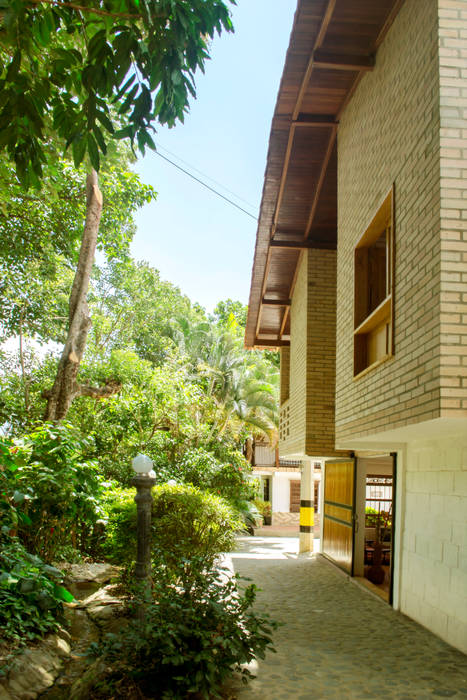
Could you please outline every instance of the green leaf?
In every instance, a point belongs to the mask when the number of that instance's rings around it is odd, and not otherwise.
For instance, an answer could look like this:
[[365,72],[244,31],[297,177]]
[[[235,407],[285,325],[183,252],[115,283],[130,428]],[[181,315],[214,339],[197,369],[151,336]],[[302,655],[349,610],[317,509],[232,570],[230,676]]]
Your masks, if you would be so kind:
[[89,157],[92,165],[96,171],[99,171],[100,166],[100,162],[99,151],[96,141],[93,135],[90,132],[87,137],[87,141]]
[[107,146],[105,140],[101,131],[97,125],[95,124],[93,127],[93,133],[96,140],[98,144],[100,149],[105,156],[107,152]]
[[124,114],[129,108],[132,103],[135,96],[138,90],[138,85],[135,85],[130,91],[125,100],[121,106],[118,111],[119,114]]
[[107,115],[103,112],[101,111],[97,111],[96,115],[97,119],[104,127],[110,133],[114,133],[115,130],[113,125],[111,121]]
[[72,143],[72,147],[73,159],[75,167],[78,168],[84,158],[86,151],[86,142],[84,138],[80,135],[74,139]]
[[54,593],[55,597],[62,601],[70,603],[75,600],[74,596],[65,588],[62,586],[55,584],[54,587]]
[[22,512],[18,512],[18,519],[24,524],[30,526],[32,525],[32,521],[30,517],[26,514]]

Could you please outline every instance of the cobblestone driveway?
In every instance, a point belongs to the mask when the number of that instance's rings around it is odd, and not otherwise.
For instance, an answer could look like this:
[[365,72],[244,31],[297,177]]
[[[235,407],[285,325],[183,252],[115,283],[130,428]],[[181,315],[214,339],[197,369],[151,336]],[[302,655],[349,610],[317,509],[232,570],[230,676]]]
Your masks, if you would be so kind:
[[238,700],[313,700],[321,698],[346,699],[390,699],[407,700],[443,697],[467,698],[467,658],[418,625],[361,589],[321,557],[297,556],[298,540],[294,538],[246,537],[239,540],[238,550],[228,556],[235,571],[250,578],[263,589],[258,598],[258,608],[268,611],[273,618],[285,624],[277,630],[274,637],[277,654],[270,654],[253,669],[258,677],[247,686],[236,685],[233,690]]

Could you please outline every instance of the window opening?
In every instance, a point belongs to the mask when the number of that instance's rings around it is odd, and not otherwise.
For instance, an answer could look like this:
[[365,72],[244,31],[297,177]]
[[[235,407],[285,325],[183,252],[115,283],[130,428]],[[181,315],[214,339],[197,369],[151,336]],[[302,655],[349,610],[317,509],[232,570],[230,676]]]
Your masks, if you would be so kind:
[[354,293],[354,377],[358,376],[372,367],[393,356],[393,287],[394,273],[393,266],[394,254],[394,213],[392,188],[355,248],[354,273],[355,286]]

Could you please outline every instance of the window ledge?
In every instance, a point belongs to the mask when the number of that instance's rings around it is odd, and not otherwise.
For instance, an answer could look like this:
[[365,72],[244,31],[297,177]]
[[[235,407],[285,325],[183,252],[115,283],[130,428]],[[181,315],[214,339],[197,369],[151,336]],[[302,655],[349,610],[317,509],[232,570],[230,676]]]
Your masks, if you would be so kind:
[[364,334],[369,332],[374,329],[382,323],[390,318],[391,314],[391,295],[388,295],[379,305],[379,306],[374,309],[354,331],[354,335]]
[[380,365],[394,357],[392,354],[386,354],[361,371],[353,377],[353,381],[361,378],[369,372],[376,368]]

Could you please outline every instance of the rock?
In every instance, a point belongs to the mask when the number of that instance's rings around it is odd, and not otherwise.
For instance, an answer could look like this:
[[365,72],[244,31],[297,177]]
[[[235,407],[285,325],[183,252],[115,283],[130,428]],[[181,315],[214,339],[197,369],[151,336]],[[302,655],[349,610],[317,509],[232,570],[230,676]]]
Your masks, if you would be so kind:
[[0,700],[34,700],[40,694],[53,685],[62,667],[64,659],[69,657],[71,649],[66,637],[69,636],[64,629],[58,633],[49,635],[36,647],[24,651],[16,657],[11,666],[5,683],[0,688]]
[[60,564],[60,568],[66,573],[68,579],[77,582],[94,582],[99,584],[108,582],[113,578],[118,575],[120,568],[106,563],[65,564]]
[[82,601],[78,607],[85,608],[91,619],[97,624],[102,624],[103,622],[123,613],[124,607],[122,600],[113,595],[114,586],[107,586],[100,589],[90,596]]
[[106,666],[101,659],[96,660],[82,676],[81,678],[77,679],[70,689],[69,700],[88,700],[90,691],[98,680],[106,675],[107,671]]
[[[61,636],[57,635],[53,635],[44,642],[50,649],[56,655],[61,658],[66,658],[70,655],[71,647],[69,641],[65,638]],[[71,636],[63,630],[64,633],[69,637]]]
[[0,685],[0,700],[12,700],[12,697],[8,692],[5,687],[1,684]]
[[[77,698],[87,698],[87,690],[95,681],[94,673],[102,673],[101,667],[95,664],[87,671],[87,663],[83,655],[90,642],[99,640],[99,634],[112,630],[118,630],[126,621],[122,619],[125,604],[114,595],[115,586],[107,585],[73,606],[73,611],[70,610],[71,620],[70,633],[61,628],[55,633],[49,635],[37,645],[23,651],[13,661],[7,676],[0,685],[0,700],[34,700],[40,695],[51,688],[60,674],[64,661],[71,659],[72,663],[68,663],[57,687],[68,679],[68,670],[76,679],[76,673],[80,672],[78,693]],[[101,569],[100,576],[110,577],[116,568],[98,564],[85,566],[106,567],[105,572]]]

